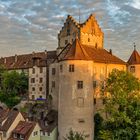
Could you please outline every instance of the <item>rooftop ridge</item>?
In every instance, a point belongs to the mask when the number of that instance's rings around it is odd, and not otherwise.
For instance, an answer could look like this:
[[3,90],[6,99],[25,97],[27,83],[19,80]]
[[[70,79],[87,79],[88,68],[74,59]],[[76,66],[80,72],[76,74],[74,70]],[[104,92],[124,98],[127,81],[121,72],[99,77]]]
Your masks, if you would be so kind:
[[135,48],[130,57],[131,58],[129,58],[127,63],[131,65],[136,64],[140,64],[140,56],[137,50]]

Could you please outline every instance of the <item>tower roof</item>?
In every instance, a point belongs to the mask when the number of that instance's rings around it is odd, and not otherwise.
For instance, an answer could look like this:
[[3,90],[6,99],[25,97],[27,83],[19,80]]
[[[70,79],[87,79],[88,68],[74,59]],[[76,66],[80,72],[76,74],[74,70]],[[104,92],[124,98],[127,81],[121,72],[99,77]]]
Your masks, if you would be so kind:
[[136,49],[135,48],[131,55],[128,61],[128,63],[129,65],[140,64],[140,56]]
[[104,63],[117,64],[123,64],[125,65],[126,63],[124,61],[113,55],[109,52],[104,49],[97,49],[86,45],[82,45],[77,38],[73,43],[74,44],[70,44],[65,47],[62,51],[58,57],[59,62],[60,61],[69,60],[89,60],[100,63]]
[[90,60],[91,59],[88,55],[84,48],[83,47],[80,43],[80,41],[76,38],[72,45],[70,44],[69,43],[70,47],[69,45],[70,49],[69,50],[63,58],[63,60]]

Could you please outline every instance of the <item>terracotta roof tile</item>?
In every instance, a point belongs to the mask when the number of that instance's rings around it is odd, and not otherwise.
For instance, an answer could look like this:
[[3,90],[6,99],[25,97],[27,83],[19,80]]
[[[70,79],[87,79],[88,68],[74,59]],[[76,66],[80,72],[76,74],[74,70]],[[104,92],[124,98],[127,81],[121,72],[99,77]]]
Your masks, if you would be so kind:
[[[97,49],[93,47],[84,45],[83,44],[82,46],[77,38],[73,43],[72,45],[70,44],[66,47],[64,49],[58,57],[59,62],[60,61],[67,60],[93,60],[94,62],[103,63],[120,64],[121,64],[125,65],[126,63],[124,61],[113,55],[104,49]],[[62,53],[65,52],[65,55]],[[67,49],[68,48],[70,49]],[[66,50],[68,51],[65,51]]]
[[55,60],[56,56],[56,51],[49,51],[47,52],[41,52],[29,54],[22,55],[18,55],[7,57],[1,58],[0,61],[0,65],[2,65],[6,67],[4,68],[11,69],[27,69],[33,66],[33,61],[37,59],[38,59],[38,61],[37,65],[41,67],[42,66],[46,66],[46,62],[45,61],[47,58],[48,62],[50,62],[51,63],[54,58]]
[[0,129],[2,131],[6,131],[6,133],[11,126],[14,121],[19,113],[19,111],[11,110],[10,112],[9,110],[6,120]]
[[3,109],[1,110],[0,111],[0,122],[1,124],[3,120],[4,121],[8,115],[9,110],[7,109]]
[[129,65],[138,64],[140,64],[140,57],[139,53],[135,50],[134,50],[129,59],[128,62]]
[[24,136],[24,140],[28,140],[28,139],[30,136],[37,123],[35,122],[30,122],[20,121],[16,127],[12,132],[12,134],[8,140],[17,140],[20,138],[13,138],[13,135],[14,133],[19,134]]

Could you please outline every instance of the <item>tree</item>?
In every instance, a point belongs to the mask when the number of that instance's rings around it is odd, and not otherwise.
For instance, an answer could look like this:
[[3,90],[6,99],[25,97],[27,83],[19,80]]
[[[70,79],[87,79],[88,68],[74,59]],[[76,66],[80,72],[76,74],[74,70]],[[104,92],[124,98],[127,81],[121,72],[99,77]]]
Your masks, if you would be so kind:
[[102,125],[103,119],[99,113],[96,113],[94,116],[94,140],[98,140],[98,136],[100,132],[101,128],[102,130]]
[[11,108],[19,103],[21,99],[20,96],[21,95],[26,94],[28,89],[28,77],[23,73],[19,73],[15,71],[13,71],[9,72],[5,70],[0,73],[1,77],[1,82],[0,97],[0,101],[4,103],[10,108]]
[[106,83],[106,87],[103,92],[103,98],[106,100],[105,105],[103,112],[107,114],[106,118],[104,118],[100,132],[98,139],[103,140],[107,140],[105,139],[112,140],[136,140],[140,140],[140,83],[138,79],[136,78],[131,74],[127,72],[122,71],[114,70],[109,76]]
[[72,130],[71,131],[70,129],[69,134],[66,135],[66,139],[65,137],[64,140],[85,140],[85,139],[87,136],[82,133],[79,133]]
[[9,72],[5,71],[2,76],[3,77],[2,86],[4,91],[8,94],[11,94],[9,93],[13,92],[17,94],[23,94],[27,92],[28,86],[28,77],[24,74],[26,73],[21,72],[23,73],[19,73],[15,71],[13,71]]

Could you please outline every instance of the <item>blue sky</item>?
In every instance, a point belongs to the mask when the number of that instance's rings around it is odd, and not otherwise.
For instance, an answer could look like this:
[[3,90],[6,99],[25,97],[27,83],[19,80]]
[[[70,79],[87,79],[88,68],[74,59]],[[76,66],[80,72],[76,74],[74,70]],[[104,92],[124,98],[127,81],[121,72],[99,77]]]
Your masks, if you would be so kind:
[[81,22],[84,22],[91,13],[95,14],[100,26],[105,34],[104,42],[104,46],[107,50],[111,48],[114,54],[125,60],[127,60],[133,50],[133,42],[135,42],[137,46],[137,49],[140,53],[140,0],[79,0],[0,0],[0,56],[8,56],[17,54],[21,54],[30,53],[34,51],[54,50],[57,46],[57,35],[59,31],[63,25],[63,23],[69,13],[71,15],[78,21],[79,17],[79,8],[81,15],[80,13]]

